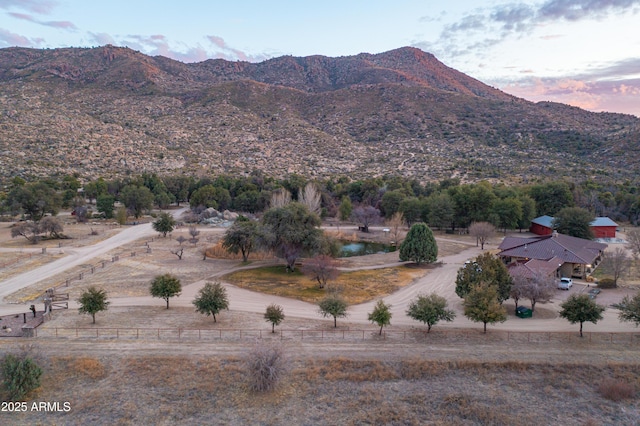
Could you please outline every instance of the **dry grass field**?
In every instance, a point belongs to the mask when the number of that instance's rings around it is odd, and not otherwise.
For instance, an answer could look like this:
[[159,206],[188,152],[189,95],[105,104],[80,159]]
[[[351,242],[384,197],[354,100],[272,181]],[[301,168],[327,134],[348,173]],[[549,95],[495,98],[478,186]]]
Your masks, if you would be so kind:
[[[23,413],[0,413],[0,423],[10,425],[55,424],[130,425],[148,424],[171,425],[213,424],[316,425],[334,424],[357,425],[524,425],[635,425],[640,417],[640,404],[636,394],[640,383],[640,369],[635,352],[623,347],[614,348],[600,345],[572,349],[555,344],[511,348],[477,342],[473,349],[466,345],[390,344],[382,342],[351,344],[286,342],[282,348],[287,358],[288,370],[274,391],[262,394],[248,391],[249,376],[243,362],[252,344],[229,343],[225,344],[145,341],[117,343],[89,340],[37,342],[34,352],[45,371],[41,387],[30,396],[30,401],[69,402],[72,410],[67,413],[47,413],[31,411]],[[623,392],[623,399],[617,400],[616,389],[633,389],[632,395]]]

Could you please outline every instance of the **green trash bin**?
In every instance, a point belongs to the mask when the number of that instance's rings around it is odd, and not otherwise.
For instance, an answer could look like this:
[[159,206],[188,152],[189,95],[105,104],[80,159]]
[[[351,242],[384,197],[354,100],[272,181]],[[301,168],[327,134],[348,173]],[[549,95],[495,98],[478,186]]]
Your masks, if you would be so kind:
[[532,310],[523,306],[519,306],[516,310],[516,316],[520,318],[531,318],[532,316]]

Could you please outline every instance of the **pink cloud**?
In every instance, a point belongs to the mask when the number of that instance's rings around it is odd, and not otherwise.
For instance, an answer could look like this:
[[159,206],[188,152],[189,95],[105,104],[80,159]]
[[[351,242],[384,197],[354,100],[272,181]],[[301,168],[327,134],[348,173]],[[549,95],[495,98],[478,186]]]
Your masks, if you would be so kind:
[[638,87],[628,86],[624,84],[620,84],[620,86],[619,87],[615,87],[612,89],[613,93],[618,93],[624,95],[629,95],[636,96],[640,95],[640,87]]
[[31,40],[26,37],[22,36],[18,34],[12,33],[3,29],[0,29],[0,47],[11,47],[15,46],[26,47],[35,47],[42,41],[38,39]]
[[607,81],[589,81],[572,78],[547,79],[535,78],[527,78],[509,84],[503,85],[501,89],[508,93],[534,102],[549,101],[562,103],[597,112],[605,111],[632,114],[640,117],[640,79],[627,80],[623,83]]
[[74,24],[68,21],[49,21],[47,22],[39,22],[43,25],[58,28],[70,30],[76,30],[77,28]]
[[101,45],[108,44],[126,46],[152,56],[163,56],[183,62],[201,62],[209,59],[216,58],[224,59],[234,61],[238,60],[256,62],[265,60],[270,56],[264,55],[249,55],[237,49],[230,47],[223,38],[216,36],[207,36],[206,38],[214,47],[213,51],[201,46],[177,46],[183,48],[181,49],[171,45],[169,39],[163,34],[146,35],[130,34],[123,38],[118,39],[106,33],[90,33],[91,38],[97,43]]
[[15,18],[35,23],[46,26],[63,29],[70,30],[76,30],[77,28],[72,22],[66,21],[40,21],[36,19],[31,15],[22,13],[11,12],[7,14]]
[[207,36],[207,37],[211,43],[220,48],[224,48],[223,49],[227,48],[226,44],[223,38],[216,36]]
[[97,44],[102,45],[111,44],[115,44],[115,42],[112,36],[106,33],[90,33],[90,35]]
[[238,49],[232,48],[222,37],[210,35],[206,38],[218,49],[221,51],[216,52],[215,57],[220,59],[233,60],[247,61],[252,62],[257,62],[268,59],[269,56],[265,55],[250,55]]
[[11,12],[7,14],[15,18],[32,22],[37,22],[33,16],[27,14],[21,13]]
[[15,8],[19,9],[26,10],[36,13],[43,14],[49,14],[53,9],[57,3],[56,1],[48,0],[2,0],[0,3],[0,8],[5,9]]

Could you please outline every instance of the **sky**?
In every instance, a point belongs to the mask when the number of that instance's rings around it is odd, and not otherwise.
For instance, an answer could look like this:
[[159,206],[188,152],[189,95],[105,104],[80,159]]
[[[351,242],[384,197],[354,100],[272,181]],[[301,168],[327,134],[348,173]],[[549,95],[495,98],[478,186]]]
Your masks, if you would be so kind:
[[288,0],[225,0],[0,0],[0,48],[15,46],[37,48],[92,47],[108,44],[128,47],[149,55],[160,55],[184,62],[197,62],[212,58],[257,62],[284,55],[302,56],[321,55],[333,57],[354,55],[365,52],[375,54],[406,46],[413,46],[433,54],[446,65],[510,94],[533,101],[561,102],[593,111],[621,112],[640,116],[640,0],[487,0],[354,0],[307,2]]

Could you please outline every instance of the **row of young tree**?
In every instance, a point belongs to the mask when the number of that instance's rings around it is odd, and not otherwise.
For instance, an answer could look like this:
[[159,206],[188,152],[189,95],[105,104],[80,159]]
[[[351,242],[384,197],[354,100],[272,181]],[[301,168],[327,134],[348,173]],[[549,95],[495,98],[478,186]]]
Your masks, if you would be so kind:
[[[463,294],[464,315],[474,322],[482,322],[486,334],[488,324],[507,321],[506,309],[501,305],[504,300],[498,283],[502,281],[500,273],[494,269],[486,275],[474,268],[483,277],[475,283],[471,283],[467,290],[463,290],[464,284],[456,288],[456,292]],[[426,325],[429,333],[434,325],[441,321],[451,322],[455,317],[455,312],[449,309],[445,298],[433,293],[428,295],[420,294],[408,303],[407,316]],[[559,315],[573,324],[580,323],[580,336],[583,337],[583,322],[597,323],[602,317],[605,307],[596,304],[587,294],[573,294],[563,303]],[[223,310],[229,310],[229,300],[226,289],[218,282],[205,284],[192,302],[198,312],[212,317],[217,322],[216,316]],[[109,302],[105,291],[92,286],[85,290],[78,300],[79,306],[79,313],[91,315],[94,323],[96,313],[107,310]],[[156,276],[150,285],[150,295],[165,300],[167,310],[171,298],[179,296],[181,292],[181,284],[178,278],[169,274]],[[348,317],[348,303],[337,294],[329,294],[318,303],[318,313],[324,317],[332,317],[336,328],[338,318]],[[619,304],[614,305],[619,311],[619,319],[640,325],[640,293],[632,298],[626,295]],[[384,327],[391,324],[391,306],[380,299],[368,315],[368,320],[380,326],[379,335]],[[276,326],[281,324],[285,318],[283,307],[276,304],[270,304],[265,310],[264,319],[271,324],[273,333]],[[491,266],[486,259],[480,259],[475,265]],[[497,281],[489,281],[488,276],[495,276]],[[532,297],[532,309],[535,308],[535,301]],[[507,290],[503,287],[502,294]]]
[[154,207],[162,208],[187,202],[197,212],[210,207],[220,210],[228,209],[248,213],[260,213],[272,206],[275,193],[288,194],[291,201],[300,201],[307,196],[308,183],[313,183],[319,216],[358,221],[365,229],[370,224],[400,212],[408,224],[423,222],[434,228],[467,228],[472,222],[489,222],[500,229],[528,228],[531,219],[540,215],[556,215],[567,206],[584,209],[590,217],[606,215],[615,220],[637,222],[640,215],[640,190],[630,183],[603,185],[590,180],[580,183],[557,181],[523,185],[491,184],[485,181],[462,185],[458,179],[448,179],[435,183],[420,184],[417,180],[394,176],[356,180],[343,177],[312,181],[294,174],[284,179],[275,179],[254,171],[250,176],[221,176],[196,178],[182,175],[177,176],[148,174],[121,179],[107,180],[101,178],[82,183],[78,176],[66,176],[58,180],[52,178],[29,182],[17,177],[0,194],[0,207],[4,214],[23,214],[28,218],[36,221],[47,214],[55,215],[62,207],[74,208],[82,215],[95,210],[107,218],[115,214],[114,202],[120,201],[132,216],[138,217]]

